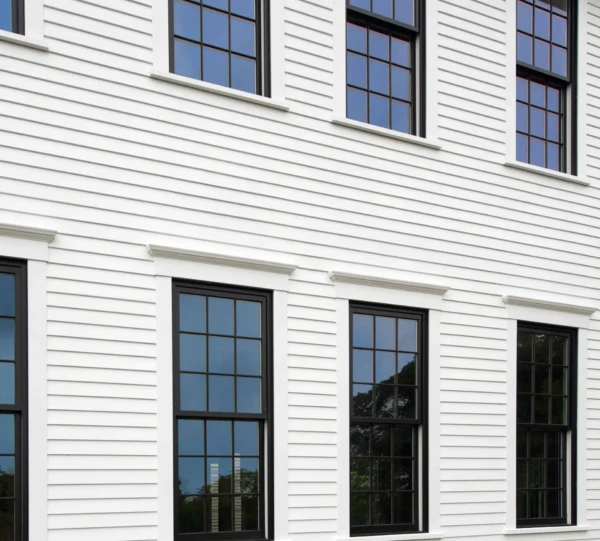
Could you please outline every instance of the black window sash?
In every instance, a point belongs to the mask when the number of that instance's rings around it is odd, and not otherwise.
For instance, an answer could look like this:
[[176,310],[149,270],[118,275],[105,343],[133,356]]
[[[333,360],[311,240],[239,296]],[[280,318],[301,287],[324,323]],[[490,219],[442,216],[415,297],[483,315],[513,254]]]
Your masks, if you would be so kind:
[[[370,425],[385,424],[392,426],[414,426],[414,475],[413,484],[415,508],[413,510],[415,525],[396,525],[350,526],[350,536],[420,532],[427,533],[429,520],[428,495],[429,490],[428,457],[428,370],[428,311],[399,307],[351,302],[349,313],[349,350],[350,354],[349,371],[349,403],[350,419],[349,428],[356,424],[366,424]],[[407,419],[364,417],[354,417],[353,412],[353,364],[352,360],[353,340],[353,317],[357,314],[417,320],[418,343],[417,347],[418,365],[416,386],[417,390],[416,419]],[[373,350],[377,349],[373,343]]]
[[[274,484],[273,473],[274,469],[273,398],[273,367],[272,294],[268,291],[209,283],[192,282],[180,280],[173,283],[172,295],[173,349],[173,406],[174,419],[173,442],[174,472],[173,482],[174,490],[174,524],[175,538],[187,541],[205,541],[216,538],[226,540],[264,539],[269,540],[274,539]],[[261,383],[261,413],[214,412],[208,411],[208,395],[206,411],[180,410],[180,377],[179,336],[180,331],[179,308],[179,294],[199,295],[209,297],[218,297],[236,300],[246,300],[261,303]],[[257,421],[259,428],[259,518],[260,527],[258,531],[186,533],[179,533],[178,455],[178,423],[179,419],[195,419],[204,421],[219,420],[237,421]],[[206,517],[207,504],[212,495],[203,495]],[[209,337],[207,320],[206,336]],[[207,442],[205,437],[205,460]],[[236,391],[236,384],[234,379],[234,394]]]

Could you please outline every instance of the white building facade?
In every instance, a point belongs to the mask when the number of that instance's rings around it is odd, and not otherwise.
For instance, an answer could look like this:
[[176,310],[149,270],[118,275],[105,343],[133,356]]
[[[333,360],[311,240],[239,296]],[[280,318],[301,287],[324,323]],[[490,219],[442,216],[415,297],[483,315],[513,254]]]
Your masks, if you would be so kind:
[[589,0],[0,0],[0,541],[183,541],[267,539],[276,541],[421,540],[591,540],[600,539],[600,171],[600,1]]

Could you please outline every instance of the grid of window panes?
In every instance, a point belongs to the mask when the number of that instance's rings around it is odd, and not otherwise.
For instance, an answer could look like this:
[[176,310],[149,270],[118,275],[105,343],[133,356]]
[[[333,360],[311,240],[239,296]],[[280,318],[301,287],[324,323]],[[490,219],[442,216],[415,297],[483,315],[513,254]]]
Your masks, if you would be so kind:
[[23,8],[23,0],[0,0],[0,30],[11,32],[22,32],[22,28],[18,28],[22,25],[21,20],[21,12]]
[[0,540],[10,540],[19,539],[20,532],[18,527],[19,485],[19,478],[17,474],[18,462],[16,442],[21,415],[15,408],[18,404],[16,399],[17,375],[17,341],[18,331],[17,304],[18,284],[17,275],[5,267],[0,263]]
[[517,160],[558,171],[565,167],[561,164],[564,154],[564,114],[563,95],[560,87],[535,77],[517,76]]
[[516,119],[517,123],[516,150],[516,160],[557,171],[566,171],[566,93],[570,82],[569,33],[569,10],[568,0],[517,0],[517,104]]
[[260,422],[241,420],[217,420],[179,419],[177,428],[178,438],[179,533],[218,532],[246,532],[259,530],[259,508],[261,497],[259,435],[261,431]]
[[172,71],[176,74],[251,93],[258,94],[262,93],[260,74],[260,36],[261,0],[171,0],[172,14]]
[[418,508],[418,429],[420,424],[421,364],[421,319],[418,315],[402,314],[387,309],[382,311],[355,307],[352,314],[351,338],[352,394],[351,419],[351,529],[353,533],[415,531],[419,529]]
[[569,395],[569,357],[571,336],[567,333],[522,329],[518,331],[517,352],[517,448],[518,468],[517,491],[517,520],[528,524],[540,520],[544,521],[553,520],[557,524],[565,524],[566,517],[566,443],[570,428]]
[[219,532],[254,537],[264,536],[263,441],[266,416],[265,376],[266,356],[266,311],[267,295],[224,288],[178,285],[176,289],[178,317],[176,357],[178,383],[175,410],[177,428],[176,507],[178,534],[212,535]]
[[350,0],[348,5],[346,73],[347,77],[347,118],[406,133],[414,133],[414,45],[417,34],[415,15],[415,0]]

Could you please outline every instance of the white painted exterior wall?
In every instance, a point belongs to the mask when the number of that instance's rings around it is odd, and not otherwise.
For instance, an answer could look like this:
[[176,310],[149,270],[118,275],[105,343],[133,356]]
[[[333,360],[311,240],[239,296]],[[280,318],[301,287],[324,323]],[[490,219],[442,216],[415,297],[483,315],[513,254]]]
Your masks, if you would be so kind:
[[[590,316],[558,308],[521,308],[502,302],[505,294],[600,308],[600,0],[580,0],[580,182],[505,166],[514,159],[514,2],[510,0],[428,0],[428,146],[330,122],[343,115],[344,0],[273,0],[273,107],[260,100],[246,101],[158,79],[166,70],[166,0],[27,0],[29,25],[25,39],[0,34],[0,223],[56,230],[54,241],[0,228],[0,255],[30,259],[30,281],[31,541],[172,541],[172,471],[170,359],[170,277],[221,281],[276,289],[276,541],[331,541],[348,537],[347,448],[348,360],[344,345],[346,299],[394,302],[432,309],[431,396],[431,472],[431,533],[455,539],[500,541],[514,526],[514,322],[523,315],[580,327],[579,392],[579,525],[585,527],[543,535],[523,533],[525,541],[600,540],[600,311]],[[290,263],[298,268],[290,274],[149,256],[148,244]],[[328,275],[333,271],[448,286],[447,294],[336,283]]]

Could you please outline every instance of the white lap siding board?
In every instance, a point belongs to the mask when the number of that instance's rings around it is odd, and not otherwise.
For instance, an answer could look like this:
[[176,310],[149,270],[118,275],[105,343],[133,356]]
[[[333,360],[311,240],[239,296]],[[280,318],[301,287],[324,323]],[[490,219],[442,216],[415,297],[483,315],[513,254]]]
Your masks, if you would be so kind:
[[[337,431],[336,298],[328,273],[333,269],[376,275],[401,271],[407,279],[449,283],[441,316],[441,438],[439,442],[441,459],[441,531],[456,539],[500,539],[506,523],[506,494],[507,336],[506,308],[500,297],[508,292],[587,304],[600,304],[598,159],[600,90],[600,6],[596,0],[580,2],[588,17],[588,126],[588,188],[505,168],[506,5],[502,0],[438,0],[439,152],[328,123],[334,104],[333,17],[335,0],[285,0],[285,94],[290,113],[151,79],[153,22],[151,1],[45,0],[45,34],[49,53],[0,42],[0,222],[49,221],[59,233],[50,248],[48,267],[48,511],[49,541],[153,541],[158,539],[157,446],[156,305],[154,265],[145,248],[150,243],[194,248],[195,238],[222,248],[247,248],[277,259],[292,256],[300,268],[290,278],[288,321],[289,457],[289,539],[332,540],[337,536]],[[589,335],[588,398],[588,465],[587,524],[600,529],[600,322],[593,318]],[[596,539],[599,533],[553,534],[555,539]]]

